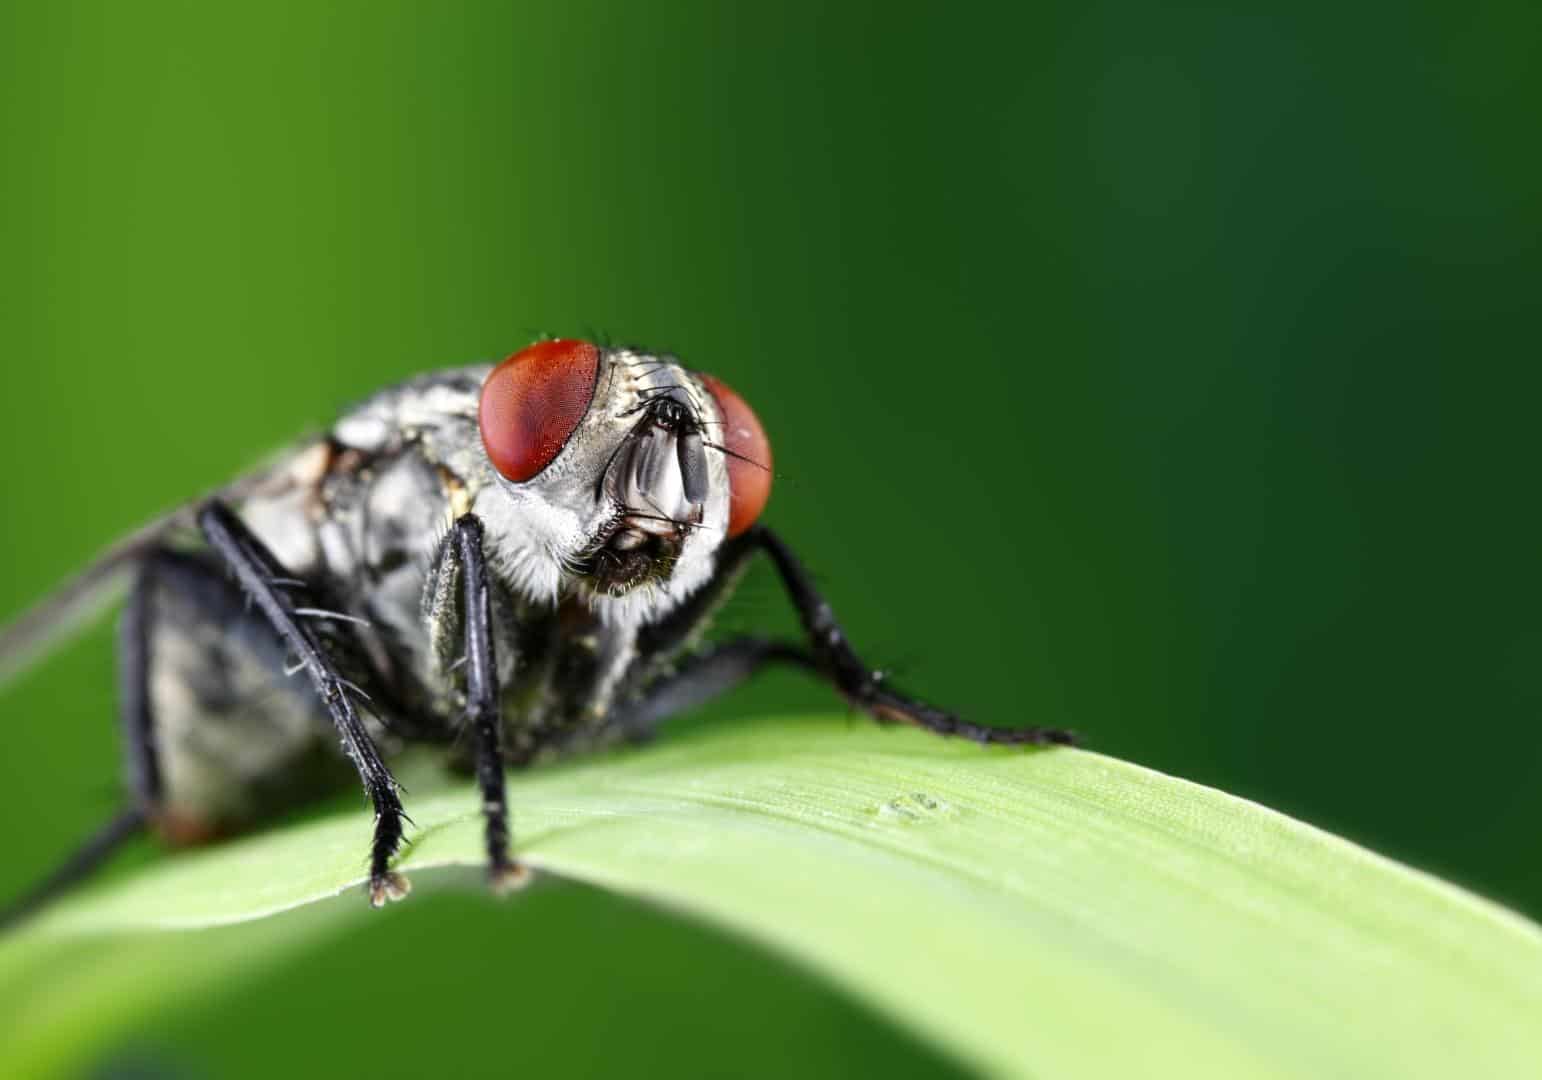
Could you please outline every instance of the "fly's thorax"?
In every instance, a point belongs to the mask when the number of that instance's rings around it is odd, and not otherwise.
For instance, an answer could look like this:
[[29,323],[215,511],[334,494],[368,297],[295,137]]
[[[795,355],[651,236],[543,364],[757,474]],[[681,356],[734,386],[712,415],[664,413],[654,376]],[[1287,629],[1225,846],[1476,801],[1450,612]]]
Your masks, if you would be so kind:
[[526,763],[539,754],[561,752],[576,740],[591,743],[598,732],[606,728],[618,689],[637,660],[638,628],[605,622],[579,598],[571,597],[556,608],[519,624],[516,646],[521,656],[516,673],[501,684],[507,688],[502,705],[503,743],[508,758],[515,763]]

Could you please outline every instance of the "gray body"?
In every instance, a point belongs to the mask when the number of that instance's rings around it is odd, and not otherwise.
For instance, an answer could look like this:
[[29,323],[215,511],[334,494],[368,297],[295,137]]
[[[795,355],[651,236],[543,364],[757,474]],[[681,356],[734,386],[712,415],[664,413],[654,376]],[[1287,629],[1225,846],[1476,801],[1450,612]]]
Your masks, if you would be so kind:
[[[769,444],[749,408],[721,384],[686,371],[671,357],[556,340],[523,350],[501,365],[450,369],[384,390],[269,465],[125,538],[81,575],[0,632],[0,685],[81,625],[131,582],[120,633],[120,699],[131,802],[36,889],[0,911],[1,928],[83,878],[129,836],[149,825],[173,841],[195,842],[238,830],[356,777],[374,809],[367,894],[375,907],[407,895],[408,880],[392,867],[407,818],[387,759],[411,742],[439,743],[475,773],[482,804],[490,886],[500,892],[519,885],[529,873],[512,854],[504,767],[650,733],[658,722],[732,688],[770,664],[792,665],[825,681],[853,706],[880,720],[988,743],[1043,745],[1071,742],[1071,733],[1051,728],[1000,729],[974,724],[906,695],[856,653],[808,571],[778,534],[757,520],[770,486]],[[770,561],[803,628],[797,643],[751,634],[684,656],[747,562],[758,553]]]
[[[243,483],[233,508],[295,578],[305,580],[327,598],[320,615],[350,678],[368,694],[370,733],[386,757],[413,741],[453,742],[464,706],[455,575],[441,571],[436,554],[453,519],[472,510],[485,521],[505,760],[512,764],[611,741],[619,734],[608,721],[618,694],[639,690],[671,661],[670,654],[639,655],[638,637],[710,579],[727,514],[722,460],[708,464],[712,488],[697,526],[685,531],[670,576],[611,594],[574,568],[584,551],[626,506],[592,490],[625,416],[653,388],[672,384],[688,388],[696,408],[715,421],[716,405],[682,369],[622,350],[606,351],[599,379],[603,393],[559,457],[537,480],[513,489],[489,465],[477,429],[478,394],[490,366],[445,370],[384,390],[341,417],[327,434],[299,447],[254,481]],[[284,649],[218,568],[193,558],[148,563],[144,581],[147,675],[163,832],[190,840],[233,830],[351,776],[329,718],[304,679],[287,670]]]

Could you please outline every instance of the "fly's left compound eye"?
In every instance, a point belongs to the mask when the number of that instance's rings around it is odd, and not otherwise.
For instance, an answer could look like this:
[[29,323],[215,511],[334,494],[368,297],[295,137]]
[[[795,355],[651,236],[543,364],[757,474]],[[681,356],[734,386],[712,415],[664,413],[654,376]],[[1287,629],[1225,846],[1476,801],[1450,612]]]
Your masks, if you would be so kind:
[[714,438],[726,453],[730,490],[730,503],[727,536],[731,538],[745,532],[757,520],[769,498],[772,478],[772,456],[768,438],[757,416],[737,393],[721,381],[709,375],[700,374],[701,381],[714,399],[722,420],[721,434]]
[[516,483],[534,478],[555,459],[586,414],[594,394],[599,364],[599,348],[586,342],[565,339],[536,343],[512,355],[491,372],[482,386],[479,407],[479,423],[484,446],[490,460],[501,475]]

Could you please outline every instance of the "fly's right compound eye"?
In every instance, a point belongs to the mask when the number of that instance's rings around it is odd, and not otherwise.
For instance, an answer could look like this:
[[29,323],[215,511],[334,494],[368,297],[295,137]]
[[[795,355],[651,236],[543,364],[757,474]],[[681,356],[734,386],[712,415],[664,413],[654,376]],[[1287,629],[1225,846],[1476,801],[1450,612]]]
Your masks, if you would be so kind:
[[524,482],[536,476],[556,458],[587,412],[595,392],[600,354],[597,347],[587,342],[565,339],[536,343],[512,355],[489,374],[482,387],[479,406],[479,425],[486,454],[500,475],[513,482]]
[[715,400],[722,419],[721,448],[726,454],[730,488],[729,519],[726,532],[730,539],[748,530],[759,517],[769,497],[772,479],[772,457],[768,438],[758,418],[741,396],[717,378],[702,372],[701,381]]

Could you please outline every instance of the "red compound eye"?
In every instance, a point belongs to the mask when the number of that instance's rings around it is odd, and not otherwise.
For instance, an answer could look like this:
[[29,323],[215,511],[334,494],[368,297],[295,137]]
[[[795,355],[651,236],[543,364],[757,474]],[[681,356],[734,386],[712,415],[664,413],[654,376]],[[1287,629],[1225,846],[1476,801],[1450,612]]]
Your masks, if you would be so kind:
[[759,517],[769,497],[772,479],[772,459],[770,445],[760,421],[741,397],[721,381],[703,373],[700,378],[715,400],[723,422],[722,429],[708,428],[708,439],[725,447],[730,487],[730,505],[727,535],[732,538],[747,530]]
[[593,344],[574,340],[555,340],[536,343],[512,355],[489,374],[480,392],[479,423],[485,449],[496,470],[511,482],[523,482],[537,475],[554,460],[586,414],[595,390],[600,352]]

